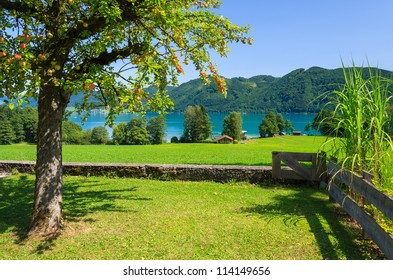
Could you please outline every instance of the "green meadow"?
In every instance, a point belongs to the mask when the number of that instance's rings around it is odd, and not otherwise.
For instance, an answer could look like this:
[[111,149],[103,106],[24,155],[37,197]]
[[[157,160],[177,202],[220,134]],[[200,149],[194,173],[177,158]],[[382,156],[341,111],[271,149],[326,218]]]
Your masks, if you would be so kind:
[[33,199],[34,177],[30,175],[14,175],[0,180],[0,259],[145,259],[166,260],[189,259],[283,259],[287,260],[352,259],[369,259],[374,257],[368,243],[359,237],[359,233],[349,226],[342,215],[337,215],[335,206],[331,204],[325,191],[314,187],[298,186],[266,185],[262,186],[245,183],[188,182],[143,180],[120,178],[92,177],[65,177],[64,194],[63,200],[65,221],[61,235],[50,239],[24,239],[23,232],[29,224]]
[[[115,163],[180,164],[212,164],[235,165],[271,165],[271,151],[278,151],[309,152],[317,152],[321,145],[324,141],[326,137],[300,136],[284,136],[280,137],[259,139],[254,139],[246,141],[242,144],[222,144],[204,143],[170,144],[137,146],[95,145],[63,145],[63,162],[102,162]],[[36,155],[36,145],[16,144],[0,146],[0,160],[28,160],[35,161]]]
[[[348,217],[342,214],[329,200],[326,190],[310,186],[279,185],[268,183],[261,185],[237,182],[223,184],[210,182],[164,181],[157,180],[82,176],[77,177],[65,176],[63,201],[64,223],[61,234],[50,239],[25,238],[24,232],[29,227],[34,193],[34,175],[15,174],[5,178],[0,178],[0,259],[62,259],[135,259],[139,260],[214,259],[268,259],[272,260],[369,259],[381,258],[380,254],[369,241],[362,239],[358,229],[348,224]],[[316,152],[324,141],[324,137],[286,136],[274,138],[248,140],[242,144],[225,145],[213,144],[172,144],[141,146],[77,145],[63,145],[64,162],[112,162],[135,163],[205,164],[271,165],[271,151]],[[35,160],[36,145],[20,144],[0,147],[0,160]]]

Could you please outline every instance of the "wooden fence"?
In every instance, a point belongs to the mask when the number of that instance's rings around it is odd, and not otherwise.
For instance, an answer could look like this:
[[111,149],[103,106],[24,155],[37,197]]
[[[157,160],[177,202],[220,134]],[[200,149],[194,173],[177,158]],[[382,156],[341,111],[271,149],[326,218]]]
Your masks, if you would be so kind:
[[[321,180],[325,180],[326,170],[326,155],[324,152],[318,153],[310,153],[288,152],[284,152],[272,151],[272,174],[273,178],[278,179],[284,179],[303,180],[315,182],[320,182]],[[312,164],[310,165],[305,165],[300,162],[307,162]],[[286,167],[281,166],[282,162],[288,166]]]
[[[371,215],[364,210],[362,200],[372,204],[384,214],[388,218],[393,221],[393,198],[381,192],[374,186],[366,173],[361,177],[347,170],[343,169],[335,161],[330,160],[327,168],[328,180],[328,191],[331,197],[355,220],[360,224],[363,230],[380,248],[388,259],[393,259],[393,237],[383,230]],[[348,193],[344,192],[339,186],[344,186],[349,189]],[[354,192],[356,196],[361,198],[359,199],[354,199]],[[355,201],[361,201],[359,203]]]
[[[330,197],[336,201],[351,217],[361,225],[363,232],[369,236],[380,248],[388,259],[393,259],[393,237],[382,228],[371,215],[364,210],[364,203],[372,204],[388,218],[393,221],[393,198],[377,189],[371,182],[372,175],[364,171],[362,176],[357,175],[348,170],[342,169],[340,165],[333,159],[329,161],[328,166],[326,166],[326,155],[324,152],[318,153],[277,152],[275,150],[272,154],[272,177],[276,179],[305,180],[315,182],[328,182],[328,190]],[[301,162],[307,162],[312,164],[305,165]],[[283,162],[288,166],[281,166]],[[349,190],[345,193],[343,189]]]

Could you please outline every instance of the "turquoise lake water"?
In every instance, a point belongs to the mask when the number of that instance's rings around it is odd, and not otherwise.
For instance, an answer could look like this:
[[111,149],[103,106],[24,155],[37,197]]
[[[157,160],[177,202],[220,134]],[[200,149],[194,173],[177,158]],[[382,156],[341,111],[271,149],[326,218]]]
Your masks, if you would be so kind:
[[[174,136],[180,137],[183,132],[183,128],[184,118],[183,113],[177,112],[173,112],[166,115],[167,130],[166,135],[167,140]],[[246,135],[249,137],[259,137],[258,127],[262,121],[265,114],[242,114],[243,126],[243,130],[247,131]],[[81,118],[77,115],[73,115],[68,118],[68,120],[80,124],[84,130],[93,128],[97,126],[104,126],[106,114],[102,112],[94,112],[83,125],[81,123]],[[311,114],[307,113],[303,114],[287,114],[283,114],[284,119],[289,119],[294,126],[296,131],[300,131],[305,134],[304,128],[309,121],[311,124],[316,114]],[[213,128],[213,135],[221,135],[223,120],[229,113],[209,113],[209,114]],[[118,116],[115,123],[126,122],[130,121],[134,117],[138,117],[137,115],[126,113]],[[147,113],[146,119],[158,115],[153,113]],[[112,129],[107,126],[108,131],[112,136]],[[315,134],[315,131],[311,132]]]

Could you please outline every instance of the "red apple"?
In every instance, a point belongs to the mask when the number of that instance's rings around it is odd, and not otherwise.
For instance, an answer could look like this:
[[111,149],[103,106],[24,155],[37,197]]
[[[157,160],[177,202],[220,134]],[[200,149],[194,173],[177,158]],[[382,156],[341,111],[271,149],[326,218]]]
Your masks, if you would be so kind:
[[176,68],[178,73],[183,73],[184,71],[180,65],[177,65]]
[[89,84],[88,87],[90,90],[94,90],[95,89],[95,85],[93,84]]
[[20,46],[21,49],[25,49],[26,48],[26,44],[25,43],[21,43]]
[[30,35],[26,33],[25,35],[24,33],[24,37],[26,40],[27,41],[31,40],[30,39]]
[[9,58],[7,58],[6,61],[7,64],[10,64],[11,63],[11,59]]
[[5,41],[4,37],[0,37],[0,42],[4,42]]
[[43,54],[39,54],[38,57],[40,60],[45,60],[46,58],[47,57]]
[[23,57],[19,54],[15,54],[14,57],[16,60],[19,60]]
[[0,57],[5,57],[7,55],[6,52],[2,51],[1,53],[0,51]]
[[134,93],[137,94],[138,94],[142,91],[141,90],[140,88],[136,88],[135,90],[134,88]]

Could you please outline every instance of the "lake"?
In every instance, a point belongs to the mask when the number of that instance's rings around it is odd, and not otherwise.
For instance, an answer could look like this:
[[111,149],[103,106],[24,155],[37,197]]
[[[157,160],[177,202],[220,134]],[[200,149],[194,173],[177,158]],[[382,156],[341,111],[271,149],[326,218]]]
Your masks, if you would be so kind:
[[[167,127],[166,138],[168,142],[173,136],[181,137],[183,131],[184,116],[182,112],[173,112],[166,115],[166,121]],[[249,137],[259,137],[258,127],[262,121],[265,114],[250,114],[242,114],[243,126],[243,130],[247,131],[246,134]],[[88,119],[82,126],[81,119],[78,115],[74,114],[67,118],[68,120],[80,124],[84,130],[91,129],[98,126],[104,126],[106,114],[103,112],[92,112],[91,116]],[[306,113],[302,114],[297,114],[292,113],[288,114],[282,114],[285,119],[289,119],[292,123],[296,131],[302,131],[304,134],[304,128],[308,122],[312,123],[315,116],[315,114]],[[209,114],[213,128],[213,135],[221,135],[223,120],[229,113],[209,113]],[[115,123],[126,122],[130,121],[134,117],[138,117],[136,114],[124,113],[119,115],[115,121]],[[146,118],[147,119],[158,114],[153,113],[147,113]],[[112,132],[112,128],[107,127],[111,137]],[[313,135],[316,131],[312,131]]]

